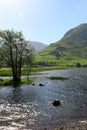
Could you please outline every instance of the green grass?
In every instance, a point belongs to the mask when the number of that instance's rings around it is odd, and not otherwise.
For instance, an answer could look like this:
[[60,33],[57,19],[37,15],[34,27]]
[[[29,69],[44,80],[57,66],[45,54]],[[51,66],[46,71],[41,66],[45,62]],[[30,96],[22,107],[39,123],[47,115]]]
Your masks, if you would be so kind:
[[33,80],[29,79],[29,83],[28,80],[24,78],[23,80],[22,78],[21,84],[32,84],[33,82]]
[[67,80],[69,78],[58,76],[52,76],[48,78],[51,80]]
[[[12,78],[8,78],[6,79],[0,79],[0,86],[4,86],[13,85],[13,81]],[[27,79],[22,79],[20,84],[31,84],[33,82],[30,78],[29,81],[29,83]]]
[[12,76],[11,68],[1,68],[0,71],[0,76]]
[[[71,60],[66,60],[63,58],[60,59],[56,61],[58,65],[54,66],[44,66],[46,67],[42,66],[43,67],[40,66],[39,68],[39,66],[35,68],[33,68],[32,67],[31,72],[37,72],[42,71],[53,70],[64,69],[74,67],[76,67],[77,62],[79,62],[82,66],[87,64],[87,60],[85,59],[80,59],[79,57],[79,59],[75,57]],[[12,76],[11,68],[1,68],[0,71],[0,76],[4,76],[2,77],[7,76]],[[27,76],[27,69],[26,68],[22,68],[22,76]]]
[[55,66],[47,66],[49,67],[44,67],[32,68],[32,72],[44,71],[51,70],[64,69],[65,69],[65,67]]
[[[60,66],[62,67],[58,66],[49,66],[47,67],[42,67],[32,68],[31,72],[45,71],[50,70],[62,69],[66,68],[64,67]],[[0,71],[0,76],[4,76],[2,77],[7,76],[12,76],[11,68],[1,68]],[[26,68],[22,68],[22,76],[27,76],[27,69]]]
[[12,85],[13,83],[11,78],[6,78],[8,79],[0,79],[0,86],[4,85],[4,86],[8,85]]
[[84,58],[83,56],[83,58],[79,56],[80,57],[72,55],[71,54],[67,52],[68,53],[64,52],[59,52],[61,53],[61,57],[59,57],[59,60],[56,56],[48,55],[42,55],[42,54],[38,56],[39,55],[36,55],[36,59],[35,57],[37,63],[40,62],[46,62],[44,63],[48,62],[49,65],[52,61],[53,62],[57,65],[55,66],[58,66],[60,69],[61,67],[64,68],[68,67],[66,68],[71,67],[76,67],[76,63],[78,62],[82,65],[86,65],[87,63],[87,58]]

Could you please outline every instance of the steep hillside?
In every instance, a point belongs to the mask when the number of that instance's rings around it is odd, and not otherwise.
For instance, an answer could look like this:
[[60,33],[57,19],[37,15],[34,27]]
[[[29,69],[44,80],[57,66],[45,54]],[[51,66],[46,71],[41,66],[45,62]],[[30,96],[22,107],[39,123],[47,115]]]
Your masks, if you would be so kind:
[[63,61],[65,60],[71,62],[69,61],[77,62],[81,62],[82,64],[83,60],[86,61],[87,55],[87,24],[82,24],[70,30],[65,34],[61,40],[55,43],[50,44],[50,46],[49,46],[38,54],[39,58],[38,59],[40,58],[40,60],[43,55],[44,59],[45,60],[49,60],[50,57],[51,59],[51,61],[53,57],[54,61],[56,58],[56,62],[58,59],[58,61],[62,60]]

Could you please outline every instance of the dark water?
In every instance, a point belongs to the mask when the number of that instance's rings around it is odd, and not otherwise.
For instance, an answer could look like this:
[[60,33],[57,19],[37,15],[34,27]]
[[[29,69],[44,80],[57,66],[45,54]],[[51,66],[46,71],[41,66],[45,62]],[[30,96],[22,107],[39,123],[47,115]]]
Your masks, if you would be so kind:
[[[9,86],[3,87],[0,88],[0,129],[4,129],[9,130],[9,129],[13,130],[22,129],[27,129],[29,130],[43,128],[49,126],[49,127],[54,124],[60,122],[62,122],[68,120],[83,118],[87,118],[87,68],[78,68],[76,69],[57,70],[53,71],[45,71],[31,77],[32,78],[34,79],[35,86],[31,85],[23,85],[19,88],[14,88]],[[67,77],[70,79],[61,81],[57,80],[51,80],[46,77],[50,77],[48,76],[62,76]],[[59,107],[53,107],[52,102],[56,99],[60,100],[61,104]],[[44,84],[44,86],[39,86],[39,82]]]

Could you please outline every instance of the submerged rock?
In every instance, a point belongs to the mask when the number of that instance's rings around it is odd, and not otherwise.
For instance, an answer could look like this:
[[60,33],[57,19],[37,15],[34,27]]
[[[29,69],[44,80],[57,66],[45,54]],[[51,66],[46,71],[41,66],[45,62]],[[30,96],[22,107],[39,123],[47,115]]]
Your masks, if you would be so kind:
[[32,85],[35,86],[34,82]]
[[58,100],[54,100],[52,104],[54,104],[52,105],[56,107],[60,106],[60,101]]
[[39,86],[44,86],[44,84],[40,83]]

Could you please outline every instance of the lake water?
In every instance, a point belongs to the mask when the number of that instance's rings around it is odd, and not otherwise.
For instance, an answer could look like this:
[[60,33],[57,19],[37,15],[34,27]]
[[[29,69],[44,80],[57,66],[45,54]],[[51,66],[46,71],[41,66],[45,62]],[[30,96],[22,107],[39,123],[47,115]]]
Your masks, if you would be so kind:
[[[22,85],[22,86],[18,88],[14,88],[10,86],[2,87],[0,87],[0,129],[13,130],[22,129],[35,130],[35,129],[39,130],[39,128],[50,127],[55,124],[57,123],[66,121],[71,120],[75,120],[81,118],[87,118],[87,68],[78,68],[74,69],[58,70],[40,72],[35,75],[30,76],[34,81],[35,85]],[[47,78],[51,76],[60,76],[67,77],[70,79],[66,80],[51,80]],[[52,102],[57,99],[60,100],[61,104],[59,107],[53,107]],[[39,82],[40,83],[44,84],[44,86],[39,86]]]

